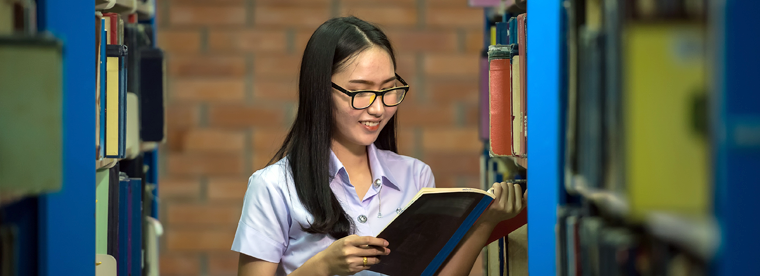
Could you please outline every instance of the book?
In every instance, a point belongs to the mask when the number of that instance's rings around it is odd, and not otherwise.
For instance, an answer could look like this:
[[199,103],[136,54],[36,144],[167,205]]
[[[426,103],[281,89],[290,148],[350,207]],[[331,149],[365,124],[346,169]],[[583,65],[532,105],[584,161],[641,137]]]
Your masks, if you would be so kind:
[[124,81],[122,76],[124,69],[123,58],[127,53],[127,48],[123,45],[107,45],[106,83],[107,87],[106,100],[106,140],[105,138],[106,157],[115,158],[125,158],[125,131],[126,93],[123,86]]
[[107,71],[107,63],[106,46],[108,43],[109,38],[108,31],[107,18],[101,16],[101,25],[100,32],[101,34],[99,48],[100,46],[98,57],[99,61],[98,74],[99,82],[97,98],[98,110],[98,115],[97,134],[98,138],[97,149],[97,160],[100,160],[105,157],[106,118],[107,90],[107,77],[106,79]]
[[521,99],[520,110],[520,122],[521,126],[519,138],[521,146],[518,149],[518,156],[527,157],[527,62],[527,28],[526,24],[527,20],[527,14],[523,13],[516,17],[517,29],[518,54],[520,57],[520,61],[518,65],[520,89],[518,91]]
[[601,33],[587,28],[581,28],[579,32],[579,40],[578,59],[579,65],[577,99],[577,141],[578,145],[576,152],[578,161],[577,165],[579,177],[586,188],[600,188],[602,185],[605,163],[603,159],[606,140],[604,138],[604,121],[602,93],[605,72],[603,68],[603,59],[604,47]]
[[423,188],[417,194],[396,218],[387,225],[376,237],[388,240],[392,254],[380,257],[382,262],[369,268],[369,270],[390,275],[434,275],[482,214],[494,200],[494,195],[483,190],[470,188]]
[[4,2],[9,2],[12,7],[11,16],[5,18],[12,19],[12,32],[16,34],[34,35],[38,32],[37,27],[37,1],[27,0],[6,1]]
[[506,252],[507,246],[506,247],[507,238],[503,237],[490,243],[486,246],[487,254],[487,276],[498,276],[507,275],[508,267]]
[[159,237],[163,235],[163,227],[159,220],[152,217],[145,217],[144,224],[145,222],[145,234],[144,238],[145,242],[144,269],[144,275],[151,276],[158,276],[160,271],[159,252]]
[[504,237],[506,248],[506,259],[507,275],[514,276],[528,276],[528,257],[527,252],[528,248],[527,231],[527,225],[524,225]]
[[119,169],[120,165],[117,162],[114,166],[108,169],[108,215],[107,230],[108,234],[107,241],[107,254],[112,256],[118,259],[120,255],[119,244],[119,229],[120,201],[121,197],[120,192]]
[[108,170],[96,171],[96,186],[95,211],[96,243],[95,254],[108,254],[108,235],[109,213],[109,176],[110,172]]
[[142,203],[143,195],[142,179],[137,178],[129,178],[130,194],[130,208],[128,225],[130,233],[129,234],[129,244],[128,249],[130,257],[128,262],[130,266],[129,272],[129,276],[138,276],[142,275],[143,251],[143,218],[144,218],[142,210],[143,202]]
[[119,202],[118,225],[118,230],[119,234],[118,239],[118,243],[119,253],[116,257],[118,265],[117,270],[117,276],[129,276],[131,273],[132,265],[131,244],[130,240],[131,236],[131,227],[130,223],[132,215],[132,192],[129,178],[126,174],[119,172],[118,176],[119,186]]
[[0,35],[8,35],[14,33],[14,22],[13,3],[9,1],[0,1]]
[[660,24],[646,23],[630,24],[627,28],[623,52],[624,76],[624,121],[626,137],[625,142],[625,176],[626,190],[630,207],[630,219],[640,221],[647,212],[656,210],[696,216],[709,215],[712,188],[710,178],[710,139],[707,128],[708,115],[707,90],[708,70],[706,52],[705,26],[678,22],[665,22]]
[[0,161],[0,194],[4,197],[30,195],[60,190],[63,179],[63,67],[62,43],[50,36],[0,36]]
[[96,161],[104,158],[104,152],[103,143],[101,143],[101,130],[105,130],[101,126],[101,121],[105,118],[102,118],[100,110],[105,107],[101,105],[101,97],[105,97],[101,93],[101,89],[104,85],[102,79],[102,73],[101,68],[104,68],[105,64],[102,60],[102,58],[105,54],[104,35],[104,29],[102,15],[98,12],[95,13],[95,38],[96,46],[95,50],[96,56],[96,76],[95,81],[96,85],[95,96],[96,127],[95,134],[95,139]]
[[512,132],[512,156],[523,156],[523,132],[522,134],[523,126],[523,100],[521,92],[521,78],[520,71],[521,57],[518,55],[513,55],[511,61],[511,83],[512,87],[511,92],[511,104]]
[[166,138],[166,78],[166,71],[164,53],[161,49],[148,47],[141,50],[140,91],[141,89],[140,102],[141,109],[140,116],[140,138],[145,142],[164,142]]
[[489,66],[489,149],[492,156],[511,156],[513,151],[511,139],[512,135],[512,117],[510,113],[511,101],[510,92],[511,94],[511,81],[509,55],[512,47],[504,45],[491,45],[488,52]]
[[141,152],[140,148],[139,123],[139,100],[137,95],[132,92],[127,92],[126,115],[126,126],[125,159],[135,159]]

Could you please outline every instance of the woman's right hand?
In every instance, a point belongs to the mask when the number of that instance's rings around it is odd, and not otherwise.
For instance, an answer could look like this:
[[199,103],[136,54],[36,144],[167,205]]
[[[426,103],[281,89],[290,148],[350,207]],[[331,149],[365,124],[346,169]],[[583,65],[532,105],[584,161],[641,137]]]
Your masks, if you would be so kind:
[[[351,275],[367,269],[371,266],[380,262],[378,255],[388,255],[391,250],[387,248],[388,244],[386,240],[369,236],[364,236],[350,235],[334,242],[327,248],[323,251],[319,253],[319,260],[324,264],[329,275]],[[367,266],[364,266],[364,257],[367,257]]]

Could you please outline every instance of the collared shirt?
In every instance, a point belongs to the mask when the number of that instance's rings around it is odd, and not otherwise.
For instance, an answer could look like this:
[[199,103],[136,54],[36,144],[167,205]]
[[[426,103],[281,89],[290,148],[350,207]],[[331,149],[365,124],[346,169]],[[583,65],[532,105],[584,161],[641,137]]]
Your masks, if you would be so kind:
[[[250,177],[241,216],[231,250],[270,262],[279,263],[276,275],[287,275],[302,265],[311,257],[327,248],[335,239],[325,234],[311,234],[302,230],[301,226],[308,226],[314,218],[301,203],[294,186],[287,159],[284,158],[276,163],[256,172]],[[363,198],[359,198],[344,166],[332,152],[330,156],[330,188],[347,214],[352,218],[356,228],[354,234],[361,236],[376,236],[383,230],[423,187],[435,187],[434,178],[428,165],[417,159],[378,149],[373,144],[368,147],[368,156],[372,177],[372,185]],[[383,275],[366,270],[354,275]]]

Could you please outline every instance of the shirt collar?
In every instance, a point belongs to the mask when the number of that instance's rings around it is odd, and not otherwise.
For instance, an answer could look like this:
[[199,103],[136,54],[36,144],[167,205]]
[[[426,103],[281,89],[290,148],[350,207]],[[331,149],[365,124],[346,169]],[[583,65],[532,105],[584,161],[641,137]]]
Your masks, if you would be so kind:
[[[381,158],[378,154],[379,149],[373,143],[367,147],[369,164],[372,174],[373,181],[376,179],[382,179],[383,185],[388,186],[394,189],[399,190],[398,186],[390,173],[386,171],[382,165]],[[330,154],[330,162],[329,166],[330,172],[330,177],[335,178],[341,172],[348,176],[342,163],[337,157],[331,149]]]

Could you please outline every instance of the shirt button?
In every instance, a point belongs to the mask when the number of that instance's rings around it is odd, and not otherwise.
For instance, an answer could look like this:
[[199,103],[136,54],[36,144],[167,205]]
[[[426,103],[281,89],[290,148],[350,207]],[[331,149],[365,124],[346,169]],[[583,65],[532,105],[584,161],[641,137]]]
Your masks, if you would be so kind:
[[401,208],[397,208],[396,211],[397,214],[400,214],[402,210]]
[[376,179],[374,182],[374,184],[375,188],[379,188],[382,182],[381,179]]
[[364,215],[360,215],[358,218],[359,222],[361,223],[365,223],[367,221],[367,217]]

